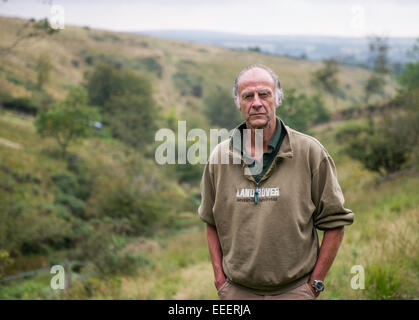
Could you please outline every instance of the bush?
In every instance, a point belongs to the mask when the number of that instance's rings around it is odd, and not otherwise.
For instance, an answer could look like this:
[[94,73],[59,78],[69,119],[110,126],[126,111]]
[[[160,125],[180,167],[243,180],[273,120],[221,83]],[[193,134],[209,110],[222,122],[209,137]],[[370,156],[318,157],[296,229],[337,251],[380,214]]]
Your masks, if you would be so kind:
[[31,99],[25,97],[22,97],[18,98],[11,98],[10,100],[6,101],[3,102],[3,107],[10,110],[15,112],[19,112],[34,116],[36,116],[38,112],[38,108],[33,102]]
[[[202,87],[200,92],[196,90],[200,90],[194,87],[199,86],[201,86],[203,82],[203,78],[190,72],[180,71],[178,71],[172,76],[176,87],[179,91],[182,96],[198,94],[202,94]],[[231,100],[231,95],[230,98]]]
[[148,71],[152,72],[156,74],[158,78],[161,78],[162,76],[163,69],[161,64],[159,63],[158,58],[152,57],[147,57],[143,58],[139,58],[138,61],[142,67],[143,65],[144,67],[144,69]]
[[86,206],[85,202],[71,195],[62,193],[60,193],[56,196],[55,200],[55,204],[59,204],[64,206],[68,208],[71,212],[71,213],[80,218],[85,218],[85,214]]
[[129,71],[120,69],[106,64],[102,64],[97,66],[93,72],[87,75],[87,88],[91,104],[99,106],[102,110],[104,118],[104,122],[110,129],[112,136],[134,147],[138,147],[151,144],[153,140],[156,127],[156,111],[157,107],[152,95],[152,87],[150,81],[146,78],[135,74]]
[[299,131],[306,132],[310,126],[330,120],[330,113],[325,107],[320,95],[309,96],[305,94],[297,94],[295,89],[288,89],[285,94],[285,98],[282,104],[277,108],[277,112],[287,125]]
[[210,91],[207,95],[204,100],[204,111],[211,123],[213,125],[230,130],[238,125],[243,121],[240,112],[235,105],[234,101],[230,92],[221,88],[217,88]]
[[157,116],[156,107],[150,96],[130,95],[126,95],[122,96],[115,96],[105,103],[104,107],[106,114],[105,120],[109,125],[113,137],[114,137],[132,146],[137,148],[152,144],[154,140],[154,135],[157,127],[156,122]]
[[54,174],[53,174],[51,178],[57,186],[59,190],[63,193],[71,195],[75,196],[77,188],[77,184],[76,177],[73,175],[68,173],[62,172],[58,172]]
[[167,222],[168,218],[167,208],[165,204],[155,197],[144,196],[131,192],[125,188],[118,188],[108,193],[106,197],[102,201],[100,211],[103,216],[109,217],[114,221],[118,227],[116,231],[120,234],[127,235],[133,235],[137,236],[144,235],[150,235],[161,226]]
[[384,175],[398,171],[403,168],[411,157],[412,152],[417,146],[419,134],[419,117],[408,114],[402,114],[393,116],[386,116],[382,121],[370,126],[362,125],[355,125],[347,126],[340,130],[336,137],[338,142],[344,145],[344,151],[351,157],[359,161],[368,169]]
[[151,98],[152,94],[152,90],[151,83],[145,78],[135,74],[131,71],[118,69],[114,66],[103,63],[96,66],[96,68],[90,73],[86,74],[88,96],[90,104],[103,107],[112,97],[117,96],[132,95],[143,96]]
[[108,223],[101,222],[100,224],[94,225],[92,229],[88,230],[88,234],[85,234],[85,240],[81,244],[75,258],[85,261],[91,262],[98,274],[102,276],[118,274],[125,274],[134,275],[139,267],[141,266],[150,264],[151,262],[148,258],[141,254],[131,255],[123,251],[125,244],[125,239],[114,235],[112,226]]
[[93,127],[91,123],[100,119],[96,109],[87,106],[81,107],[72,107],[67,103],[70,99],[68,99],[62,104],[54,107],[45,112],[41,112],[37,117],[35,121],[35,125],[38,133],[44,137],[51,137],[55,139],[60,147],[61,151],[61,155],[64,159],[67,154],[67,149],[69,145],[83,139],[90,137],[93,133]]
[[70,229],[70,225],[58,216],[55,211],[45,211],[44,208],[40,207],[34,209],[29,207],[24,203],[11,199],[6,200],[3,196],[0,200],[1,211],[0,209],[0,219],[2,222],[0,225],[0,247],[14,255],[21,253],[25,254],[40,253],[45,253],[50,245],[60,241],[64,238],[68,236]]

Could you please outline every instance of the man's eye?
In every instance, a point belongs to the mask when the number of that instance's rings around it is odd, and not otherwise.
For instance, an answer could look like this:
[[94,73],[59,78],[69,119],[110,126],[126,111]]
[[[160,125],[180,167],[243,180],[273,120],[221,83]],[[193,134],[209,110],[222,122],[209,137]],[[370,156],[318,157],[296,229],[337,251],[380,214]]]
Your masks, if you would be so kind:
[[252,95],[245,95],[244,98],[245,99],[247,100],[252,98]]
[[268,93],[266,92],[263,92],[259,93],[259,96],[262,97],[267,97],[268,95]]

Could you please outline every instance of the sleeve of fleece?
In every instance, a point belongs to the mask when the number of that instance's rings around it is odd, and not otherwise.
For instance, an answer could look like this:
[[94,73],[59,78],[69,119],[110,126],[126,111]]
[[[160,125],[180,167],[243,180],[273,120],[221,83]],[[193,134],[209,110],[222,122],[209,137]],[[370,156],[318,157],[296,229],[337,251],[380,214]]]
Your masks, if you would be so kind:
[[210,163],[207,163],[204,170],[200,186],[201,190],[201,203],[198,209],[198,212],[201,219],[202,220],[207,223],[214,226],[215,222],[213,214],[213,208],[215,200],[215,190],[213,182],[213,177],[210,171]]
[[314,214],[314,226],[320,230],[327,230],[343,226],[352,224],[354,219],[354,215],[352,211],[344,207],[344,197],[338,181],[335,165],[332,158],[328,154],[322,161],[317,171],[314,172],[312,180],[312,200],[316,207]]

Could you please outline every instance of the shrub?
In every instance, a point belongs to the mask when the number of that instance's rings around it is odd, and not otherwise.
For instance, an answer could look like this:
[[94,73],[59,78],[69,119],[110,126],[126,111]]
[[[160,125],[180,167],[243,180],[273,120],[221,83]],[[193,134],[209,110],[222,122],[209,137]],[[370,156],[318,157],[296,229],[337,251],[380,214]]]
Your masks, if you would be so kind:
[[55,199],[55,203],[63,205],[69,209],[74,215],[80,218],[85,218],[85,214],[86,206],[85,202],[71,195],[62,193],[59,193],[56,197]]
[[351,157],[361,162],[369,170],[378,172],[383,175],[395,172],[403,168],[411,156],[412,150],[414,150],[418,141],[419,117],[408,114],[403,114],[394,116],[387,116],[380,122],[369,127],[364,125],[353,125],[344,127],[337,135],[337,141],[345,146],[344,151]]
[[158,58],[154,57],[147,57],[143,58],[139,58],[138,61],[142,67],[143,65],[144,67],[144,69],[148,71],[152,72],[156,74],[158,78],[161,78],[162,76],[163,69],[161,64],[159,63]]
[[54,174],[53,174],[51,178],[57,186],[59,190],[63,193],[71,195],[75,196],[77,188],[77,184],[76,177],[73,175],[68,173],[62,172],[58,172]]
[[151,262],[148,258],[141,254],[131,255],[123,251],[125,244],[125,239],[114,235],[112,230],[113,228],[109,223],[105,223],[96,224],[85,236],[85,240],[81,244],[76,255],[78,259],[81,259],[92,263],[95,269],[101,276],[117,274],[128,274],[132,275],[136,273],[137,269],[141,266],[150,264]]
[[204,111],[211,123],[213,125],[228,129],[232,129],[242,122],[240,111],[236,107],[232,97],[229,91],[221,88],[217,88],[210,91],[207,95],[204,100]]
[[93,133],[93,128],[91,123],[98,120],[99,116],[95,108],[83,107],[72,108],[61,105],[58,105],[45,112],[41,112],[37,117],[35,121],[35,125],[38,133],[44,137],[51,137],[55,139],[59,145],[61,150],[61,155],[64,159],[67,154],[67,149],[69,145],[85,138],[90,137]]
[[19,97],[21,98],[13,98],[7,101],[3,101],[3,107],[12,111],[19,112],[35,116],[38,112],[38,108],[31,99],[23,97]]
[[109,125],[112,135],[116,138],[134,147],[143,147],[147,145],[151,145],[154,140],[154,136],[156,129],[156,122],[157,116],[156,107],[151,97],[150,96],[130,95],[125,95],[123,96],[115,96],[105,103],[104,110],[105,108],[106,115],[105,119]]
[[330,114],[325,107],[320,95],[309,96],[305,94],[297,94],[295,89],[288,89],[285,94],[285,98],[282,104],[277,108],[277,112],[281,118],[291,127],[299,131],[307,131],[310,126],[330,120]]

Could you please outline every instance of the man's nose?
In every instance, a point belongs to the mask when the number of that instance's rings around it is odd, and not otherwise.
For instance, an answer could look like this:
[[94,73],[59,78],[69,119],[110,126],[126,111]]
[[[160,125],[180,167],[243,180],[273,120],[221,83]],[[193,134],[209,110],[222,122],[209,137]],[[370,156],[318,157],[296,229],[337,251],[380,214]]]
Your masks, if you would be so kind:
[[258,94],[257,93],[254,95],[253,104],[252,102],[252,107],[261,107],[262,105],[261,100]]

